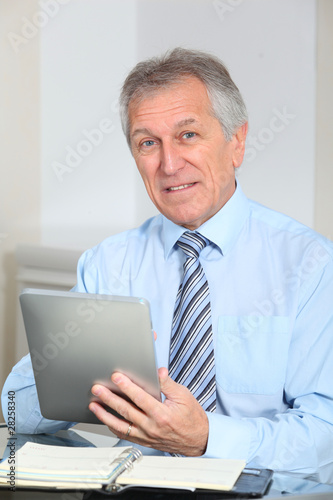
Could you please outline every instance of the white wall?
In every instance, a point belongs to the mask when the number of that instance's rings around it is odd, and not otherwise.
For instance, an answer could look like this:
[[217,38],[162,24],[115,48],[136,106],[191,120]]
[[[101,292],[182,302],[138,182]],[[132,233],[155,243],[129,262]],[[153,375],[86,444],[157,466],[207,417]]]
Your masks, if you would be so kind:
[[333,146],[332,133],[333,99],[332,93],[333,85],[333,2],[330,0],[319,0],[317,4],[317,90],[316,113],[317,122],[316,133],[316,172],[315,185],[316,191],[315,202],[315,229],[333,241],[333,239]]
[[[250,120],[248,153],[239,177],[245,191],[250,196],[311,226],[314,218],[315,77],[316,17],[314,0],[248,0],[244,2],[193,0],[128,0],[124,2],[111,2],[107,0],[72,0],[59,14],[60,18],[42,32],[41,76],[42,184],[42,244],[83,248],[93,245],[108,235],[138,224],[156,211],[147,197],[121,132],[115,104],[124,75],[138,60],[160,53],[169,48],[179,45],[207,50],[219,56],[228,66],[248,105]],[[97,145],[92,145],[87,137],[105,118],[108,133],[93,133]]]
[[136,63],[136,44],[137,36],[135,0],[129,0],[125,2],[104,0],[73,0],[63,8],[59,19],[42,32],[41,51],[41,103],[42,157],[41,161],[42,189],[42,243],[48,245],[84,248],[93,244],[112,233],[131,227],[136,223],[135,172],[122,133],[118,116],[117,101],[122,80],[130,67]]

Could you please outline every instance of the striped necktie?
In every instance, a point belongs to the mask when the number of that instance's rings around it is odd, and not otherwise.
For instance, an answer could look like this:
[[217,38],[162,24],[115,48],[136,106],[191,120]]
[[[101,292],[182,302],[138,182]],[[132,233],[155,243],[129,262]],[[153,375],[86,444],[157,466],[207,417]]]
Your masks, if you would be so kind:
[[177,294],[173,319],[169,363],[169,376],[178,383],[186,386],[199,402],[205,411],[215,412],[216,406],[216,384],[212,326],[209,287],[204,271],[199,260],[200,251],[211,242],[198,233],[186,231],[178,240],[177,244],[187,256],[184,265],[184,275]]

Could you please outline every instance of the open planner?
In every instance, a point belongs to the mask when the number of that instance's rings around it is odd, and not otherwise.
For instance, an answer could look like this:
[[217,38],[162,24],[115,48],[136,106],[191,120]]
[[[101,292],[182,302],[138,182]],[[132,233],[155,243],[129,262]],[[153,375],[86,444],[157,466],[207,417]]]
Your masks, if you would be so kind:
[[[15,487],[21,487],[67,489],[102,489],[112,492],[117,492],[128,485],[145,487],[166,488],[218,490],[228,491],[232,489],[240,475],[245,465],[245,461],[238,460],[158,456],[142,456],[141,452],[133,447],[81,448],[45,445],[31,442],[27,442],[16,454]],[[8,459],[0,463],[0,485],[4,485],[8,480],[11,467]]]

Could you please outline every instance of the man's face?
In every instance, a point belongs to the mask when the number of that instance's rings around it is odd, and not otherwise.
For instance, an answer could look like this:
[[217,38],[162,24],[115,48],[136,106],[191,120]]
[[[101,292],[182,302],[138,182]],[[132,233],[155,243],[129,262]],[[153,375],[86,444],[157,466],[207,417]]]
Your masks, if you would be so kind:
[[191,230],[196,229],[215,214],[229,199],[235,191],[235,177],[234,168],[240,165],[243,158],[247,125],[242,126],[229,142],[226,141],[218,120],[212,115],[209,98],[204,84],[195,77],[188,77],[180,84],[175,84],[152,95],[139,102],[133,101],[129,107],[131,146],[133,155],[149,196],[159,211],[170,220]]

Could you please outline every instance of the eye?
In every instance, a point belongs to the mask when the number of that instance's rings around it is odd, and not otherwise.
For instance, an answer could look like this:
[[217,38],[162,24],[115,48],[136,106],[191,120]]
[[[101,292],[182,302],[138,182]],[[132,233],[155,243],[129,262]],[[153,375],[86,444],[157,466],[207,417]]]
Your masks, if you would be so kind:
[[197,134],[194,132],[187,132],[183,134],[183,136],[185,139],[189,139],[194,137]]
[[147,141],[143,141],[141,144],[141,146],[146,147],[150,147],[154,145],[155,143],[155,141],[151,140],[145,140]]

